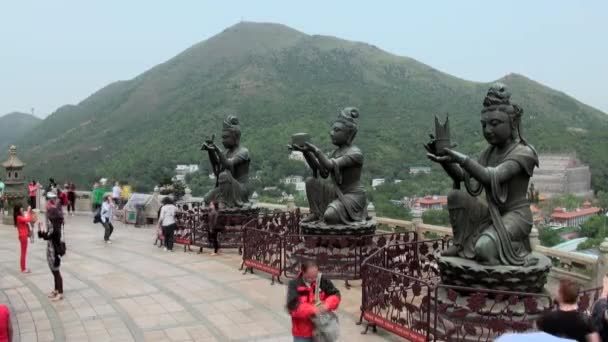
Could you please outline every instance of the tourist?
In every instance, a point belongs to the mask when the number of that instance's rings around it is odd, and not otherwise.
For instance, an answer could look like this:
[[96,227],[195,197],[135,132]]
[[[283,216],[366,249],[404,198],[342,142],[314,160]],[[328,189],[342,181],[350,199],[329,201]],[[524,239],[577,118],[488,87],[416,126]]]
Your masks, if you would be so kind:
[[62,213],[64,207],[68,207],[68,213],[69,211],[69,201],[68,194],[67,194],[69,189],[67,184],[64,184],[64,189],[62,192],[59,188],[58,191],[59,191],[58,194],[61,206]]
[[0,304],[0,342],[13,342],[13,331],[9,308],[6,305]]
[[220,233],[220,227],[217,226],[218,214],[217,210],[218,204],[216,201],[211,201],[209,205],[208,219],[209,229],[209,239],[214,249],[214,251],[209,255],[214,256],[218,256],[220,247],[219,244],[218,233]]
[[114,203],[118,209],[120,207],[121,199],[121,194],[122,190],[119,182],[115,182],[115,184],[113,188],[112,189],[112,196]]
[[21,205],[15,205],[13,209],[13,214],[14,224],[18,231],[18,236],[21,248],[20,259],[20,265],[22,273],[28,273],[32,272],[26,267],[26,260],[28,243],[28,239],[30,235],[30,229],[29,225],[31,218],[31,207],[28,207],[27,212],[24,211]]
[[599,336],[595,331],[590,319],[586,314],[578,311],[577,301],[580,289],[579,285],[569,280],[561,280],[558,289],[556,299],[558,305],[558,309],[545,314],[536,322],[538,329],[554,336],[571,339],[581,342],[592,341],[599,341]]
[[[313,316],[326,311],[336,311],[341,299],[339,291],[330,280],[322,276],[319,284],[317,284],[317,277],[319,273],[318,266],[313,262],[309,261],[302,264],[300,272],[297,277],[289,282],[287,297],[287,309],[292,318],[292,334],[294,338],[294,342],[312,342],[314,336],[315,326],[312,320]],[[320,285],[320,299],[323,303],[317,306],[315,302],[315,288]]]
[[5,185],[1,178],[0,179],[0,219],[3,215],[4,217],[4,210],[5,192]]
[[76,187],[74,183],[69,181],[67,194],[68,196],[68,214],[72,213],[71,214],[73,217],[75,214],[75,207],[76,195],[75,190],[76,192]]
[[104,240],[107,244],[111,244],[110,236],[111,236],[114,229],[112,222],[114,205],[111,196],[107,195],[102,205],[100,214],[101,218],[101,222],[105,229],[104,236]]
[[104,196],[105,194],[105,190],[101,187],[99,183],[96,182],[93,189],[92,194],[92,198],[93,210],[94,212],[98,212],[101,208],[103,201]]
[[173,251],[174,237],[174,232],[177,226],[175,219],[175,215],[177,208],[173,203],[172,197],[168,196],[164,197],[162,201],[163,205],[161,208],[159,218],[159,226],[163,234],[165,246],[165,251]]
[[[46,189],[46,192],[47,194],[52,192],[52,193],[56,194],[57,192],[57,185],[55,182],[54,178],[49,178],[49,183]],[[48,200],[48,197],[47,198]]]
[[599,334],[602,341],[608,341],[608,274],[606,274],[603,279],[603,286],[602,291],[598,299],[594,304],[592,310],[592,321],[596,330]]
[[59,208],[57,201],[57,195],[53,192],[47,193],[47,199],[48,197],[46,216],[47,222],[45,230],[38,230],[38,237],[47,240],[47,262],[54,278],[54,288],[48,296],[53,301],[58,301],[63,299],[63,280],[60,271],[61,256],[66,252],[62,250],[62,228],[64,221],[63,213]]
[[33,181],[28,185],[29,195],[29,202],[30,206],[32,209],[36,209],[38,186],[37,182],[35,180],[31,180]]

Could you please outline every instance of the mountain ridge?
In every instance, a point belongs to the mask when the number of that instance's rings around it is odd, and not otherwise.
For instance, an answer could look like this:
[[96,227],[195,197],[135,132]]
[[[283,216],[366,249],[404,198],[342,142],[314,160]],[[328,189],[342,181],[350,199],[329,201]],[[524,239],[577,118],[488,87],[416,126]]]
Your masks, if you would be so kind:
[[[235,25],[129,80],[115,82],[97,91],[76,105],[62,106],[18,142],[31,173],[39,177],[51,175],[86,183],[102,176],[124,179],[142,188],[150,188],[163,175],[171,172],[176,163],[201,163],[206,168],[207,160],[197,147],[208,134],[218,135],[224,115],[235,113],[241,118],[244,143],[253,152],[253,170],[262,170],[268,179],[305,172],[301,165],[287,160],[284,146],[292,133],[309,131],[314,141],[329,149],[328,127],[339,109],[350,105],[359,106],[361,113],[357,142],[366,154],[365,177],[398,177],[409,165],[428,164],[420,147],[432,129],[432,116],[450,113],[454,137],[466,152],[476,156],[485,143],[479,133],[478,118],[482,100],[491,82],[482,83],[465,80],[440,71],[409,57],[398,56],[366,43],[348,41],[333,37],[306,34],[279,24],[260,24],[247,22]],[[593,142],[607,138],[608,118],[605,114],[565,94],[518,74],[508,74],[499,79],[511,87],[514,102],[524,107],[523,132],[538,149],[565,150],[574,149],[600,173],[593,177],[601,185],[608,174],[607,151]],[[568,131],[563,123],[581,130]]]

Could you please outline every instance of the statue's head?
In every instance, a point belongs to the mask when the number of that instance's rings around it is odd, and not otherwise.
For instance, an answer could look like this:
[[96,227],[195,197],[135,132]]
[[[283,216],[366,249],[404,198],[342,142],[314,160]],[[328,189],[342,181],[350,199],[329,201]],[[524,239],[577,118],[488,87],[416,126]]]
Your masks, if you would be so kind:
[[333,124],[330,134],[333,144],[337,146],[350,145],[354,139],[357,133],[358,128],[357,125],[356,120],[359,116],[359,112],[357,108],[351,107],[347,107],[342,110],[339,114],[337,119]]
[[495,83],[488,91],[483,103],[484,107],[481,112],[481,121],[483,134],[488,143],[494,145],[503,145],[511,141],[520,141],[520,123],[523,112],[523,109],[517,105],[510,102],[510,98],[511,94],[505,85],[501,83]]
[[222,143],[225,148],[232,148],[238,146],[240,143],[241,132],[238,117],[230,115],[223,121],[222,138]]

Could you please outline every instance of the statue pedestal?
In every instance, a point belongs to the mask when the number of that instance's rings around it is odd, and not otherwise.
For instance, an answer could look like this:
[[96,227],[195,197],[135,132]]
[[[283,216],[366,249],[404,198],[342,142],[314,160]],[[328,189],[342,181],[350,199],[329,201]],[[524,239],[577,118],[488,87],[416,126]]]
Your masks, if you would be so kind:
[[300,228],[303,235],[320,235],[325,236],[329,235],[350,236],[357,237],[355,236],[373,235],[376,229],[377,223],[374,218],[368,218],[367,220],[350,224],[329,225],[322,221],[304,222],[300,222]]
[[532,252],[532,255],[538,258],[538,264],[531,266],[507,266],[503,265],[493,266],[482,265],[473,260],[457,257],[451,257],[437,256],[437,261],[440,271],[442,284],[458,286],[507,291],[511,291],[531,293],[538,293],[542,292],[552,265],[551,260],[542,254]]
[[436,256],[442,279],[435,293],[436,310],[431,314],[431,319],[436,322],[435,338],[442,340],[456,339],[460,341],[490,341],[506,332],[522,332],[534,329],[534,324],[541,314],[553,306],[552,298],[544,288],[551,265],[550,259],[542,254],[532,253],[538,260],[538,264],[531,266],[488,266],[482,265],[473,260],[456,257]]

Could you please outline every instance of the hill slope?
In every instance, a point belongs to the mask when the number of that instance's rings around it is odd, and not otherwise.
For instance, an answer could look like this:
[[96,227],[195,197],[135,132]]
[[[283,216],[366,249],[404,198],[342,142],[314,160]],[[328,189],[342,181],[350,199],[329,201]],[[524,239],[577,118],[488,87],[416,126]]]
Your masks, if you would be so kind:
[[18,112],[13,112],[0,117],[0,152],[5,153],[7,148],[11,143],[15,143],[17,139],[22,138],[24,134],[40,123],[42,120],[32,115]]
[[[478,154],[485,144],[481,136],[478,118],[482,101],[489,84],[466,81],[441,72],[415,60],[390,54],[370,45],[323,36],[310,36],[278,24],[240,23],[174,57],[131,80],[110,84],[75,106],[66,106],[59,109],[19,141],[31,174],[40,177],[70,178],[81,183],[103,175],[128,180],[136,185],[150,187],[177,163],[207,163],[207,158],[198,149],[205,136],[219,132],[223,117],[234,112],[242,119],[243,143],[252,151],[253,167],[271,179],[304,170],[300,164],[287,161],[286,144],[294,132],[309,131],[314,141],[329,150],[328,125],[343,106],[358,106],[362,113],[356,142],[366,153],[365,176],[397,176],[412,164],[428,164],[421,146],[432,129],[433,115],[450,113],[453,136],[464,152]],[[608,171],[608,145],[599,143],[608,139],[608,116],[561,93],[519,75],[512,74],[500,79],[512,88],[513,100],[524,107],[524,133],[539,151],[578,151],[583,160],[592,164],[595,181],[605,184]]]

